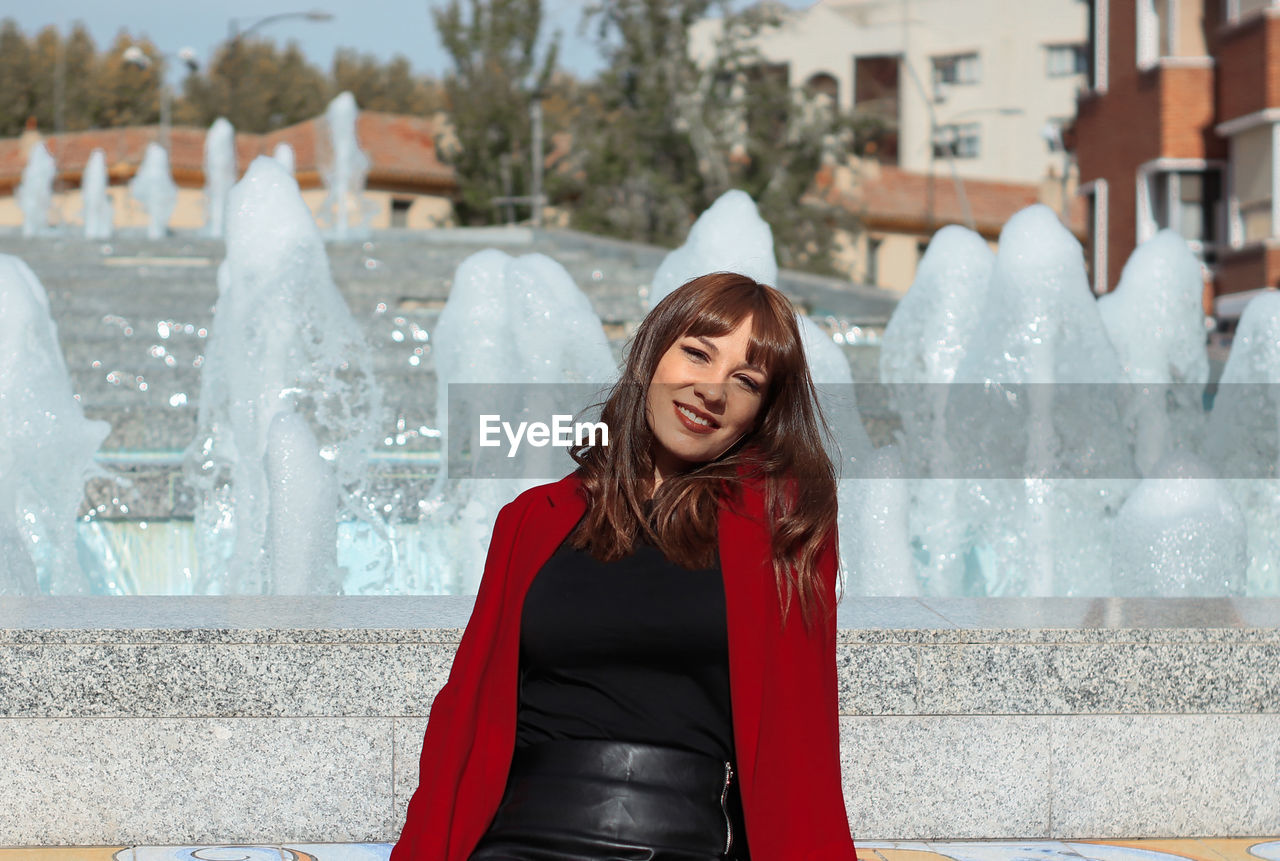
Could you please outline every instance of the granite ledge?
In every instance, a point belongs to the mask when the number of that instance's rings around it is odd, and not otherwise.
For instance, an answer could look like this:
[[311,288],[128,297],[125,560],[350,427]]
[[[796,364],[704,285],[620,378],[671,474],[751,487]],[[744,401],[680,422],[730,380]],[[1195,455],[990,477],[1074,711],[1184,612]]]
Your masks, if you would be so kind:
[[[183,643],[190,644],[333,643],[457,643],[472,609],[473,596],[35,596],[0,598],[0,644],[69,643]],[[935,599],[847,597],[838,607],[838,640],[847,644],[1081,643],[1280,643],[1280,597],[1240,598],[976,598]]]

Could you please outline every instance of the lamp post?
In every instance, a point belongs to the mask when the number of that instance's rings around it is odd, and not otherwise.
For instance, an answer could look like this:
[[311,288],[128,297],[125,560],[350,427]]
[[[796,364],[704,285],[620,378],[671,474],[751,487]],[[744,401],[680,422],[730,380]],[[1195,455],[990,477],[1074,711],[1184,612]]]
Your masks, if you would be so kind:
[[[162,71],[159,77],[160,112],[160,144],[167,154],[170,149],[170,140],[172,92]],[[122,58],[126,64],[145,70],[153,63],[151,59],[137,44],[132,44],[124,51]],[[189,47],[184,47],[175,54],[161,53],[163,57],[175,58],[188,68],[188,72],[194,72],[198,67],[195,51]]]
[[234,123],[234,113],[238,86],[238,74],[236,63],[242,41],[256,31],[269,24],[288,19],[302,19],[315,22],[323,22],[333,20],[333,14],[322,10],[312,10],[301,12],[278,13],[254,19],[242,29],[241,22],[247,19],[230,18],[228,22],[227,58],[228,62],[228,103],[227,116]]
[[[928,226],[931,233],[936,222],[935,167],[941,126],[934,105],[943,101],[942,97],[936,90],[931,94],[926,89],[914,66],[904,52],[902,61],[922,100],[928,114],[930,158],[926,192],[927,201],[926,206]],[[975,225],[965,192],[963,182],[956,167],[954,147],[947,147],[946,152],[953,181],[967,227],[972,230]],[[1025,111],[1019,107],[996,107],[967,109],[949,117],[948,124],[969,116],[984,113],[994,113],[1007,116],[1020,115]],[[904,18],[904,33],[907,24]]]
[[[948,145],[945,151],[966,225],[971,230],[976,229],[962,179],[958,172],[955,160],[955,130],[950,128]],[[947,118],[947,126],[952,126],[956,121],[972,116],[983,114],[996,114],[1004,116],[1016,116],[1025,113],[1021,107],[985,107],[964,110]],[[930,106],[931,183],[934,159],[940,139],[940,129],[944,127],[938,123],[932,104]]]

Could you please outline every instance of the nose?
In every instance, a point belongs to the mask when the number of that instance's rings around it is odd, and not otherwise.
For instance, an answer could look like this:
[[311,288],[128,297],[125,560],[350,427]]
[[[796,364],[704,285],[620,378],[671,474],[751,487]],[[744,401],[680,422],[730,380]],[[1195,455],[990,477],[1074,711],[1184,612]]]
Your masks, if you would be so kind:
[[726,397],[726,387],[724,382],[718,379],[709,377],[694,382],[694,393],[710,408],[722,408]]

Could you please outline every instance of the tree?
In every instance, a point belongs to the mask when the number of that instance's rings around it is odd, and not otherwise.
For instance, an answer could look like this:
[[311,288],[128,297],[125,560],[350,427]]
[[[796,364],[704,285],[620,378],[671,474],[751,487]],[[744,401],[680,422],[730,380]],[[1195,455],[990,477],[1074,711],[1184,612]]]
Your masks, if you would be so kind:
[[[782,70],[768,64],[753,45],[762,28],[777,24],[767,4],[736,13],[728,0],[601,0],[588,10],[608,64],[597,85],[601,116],[582,116],[575,130],[575,148],[582,152],[573,221],[580,228],[669,246],[682,241],[695,217],[728,188],[741,188],[751,195],[774,231],[776,252],[781,265],[828,271],[835,229],[854,227],[852,216],[817,193],[814,184],[822,169],[842,163],[852,143],[850,120],[815,96],[790,88]],[[695,62],[689,43],[690,27],[713,12],[723,21],[711,56]]]
[[96,104],[95,83],[99,62],[98,49],[83,22],[76,22],[64,42],[63,51],[63,114],[64,130],[77,131],[91,128],[95,125]]
[[0,25],[0,136],[14,136],[21,133],[32,110],[31,47],[14,20],[7,18]]
[[537,57],[537,41],[542,19],[542,0],[468,0],[465,15],[462,0],[451,0],[445,7],[433,10],[433,19],[453,63],[453,71],[445,78],[445,93],[457,143],[452,152],[441,152],[455,167],[461,187],[461,199],[456,208],[459,221],[470,224],[489,223],[495,219],[494,199],[508,194],[530,194],[530,105],[535,93],[541,93],[551,77],[559,44],[554,40],[540,61]]
[[[148,39],[135,39],[122,30],[97,66],[98,71],[95,81],[95,108],[94,126],[113,127],[158,124],[160,115],[160,87],[165,69],[164,57]],[[144,53],[150,62],[143,68],[125,61],[124,54],[134,44]]]

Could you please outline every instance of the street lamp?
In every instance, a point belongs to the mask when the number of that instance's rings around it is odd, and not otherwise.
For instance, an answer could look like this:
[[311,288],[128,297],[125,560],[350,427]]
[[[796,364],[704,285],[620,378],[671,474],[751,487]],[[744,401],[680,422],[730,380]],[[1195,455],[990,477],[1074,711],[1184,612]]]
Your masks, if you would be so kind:
[[[235,63],[242,41],[254,32],[269,24],[288,19],[298,19],[316,22],[325,22],[333,19],[334,15],[321,9],[301,12],[278,13],[255,19],[230,18],[228,24],[228,47],[227,52],[228,64],[228,105],[227,116],[234,122],[233,117],[237,92],[238,74]],[[253,21],[247,27],[241,28],[241,23],[244,19]]]
[[[160,126],[161,147],[168,153],[170,149],[170,140],[172,93],[162,72],[159,79],[161,109]],[[144,70],[150,67],[152,60],[138,45],[132,44],[123,51],[122,58],[126,64]],[[198,70],[197,54],[191,47],[184,47],[175,54],[161,53],[165,57],[175,57],[191,72]]]

